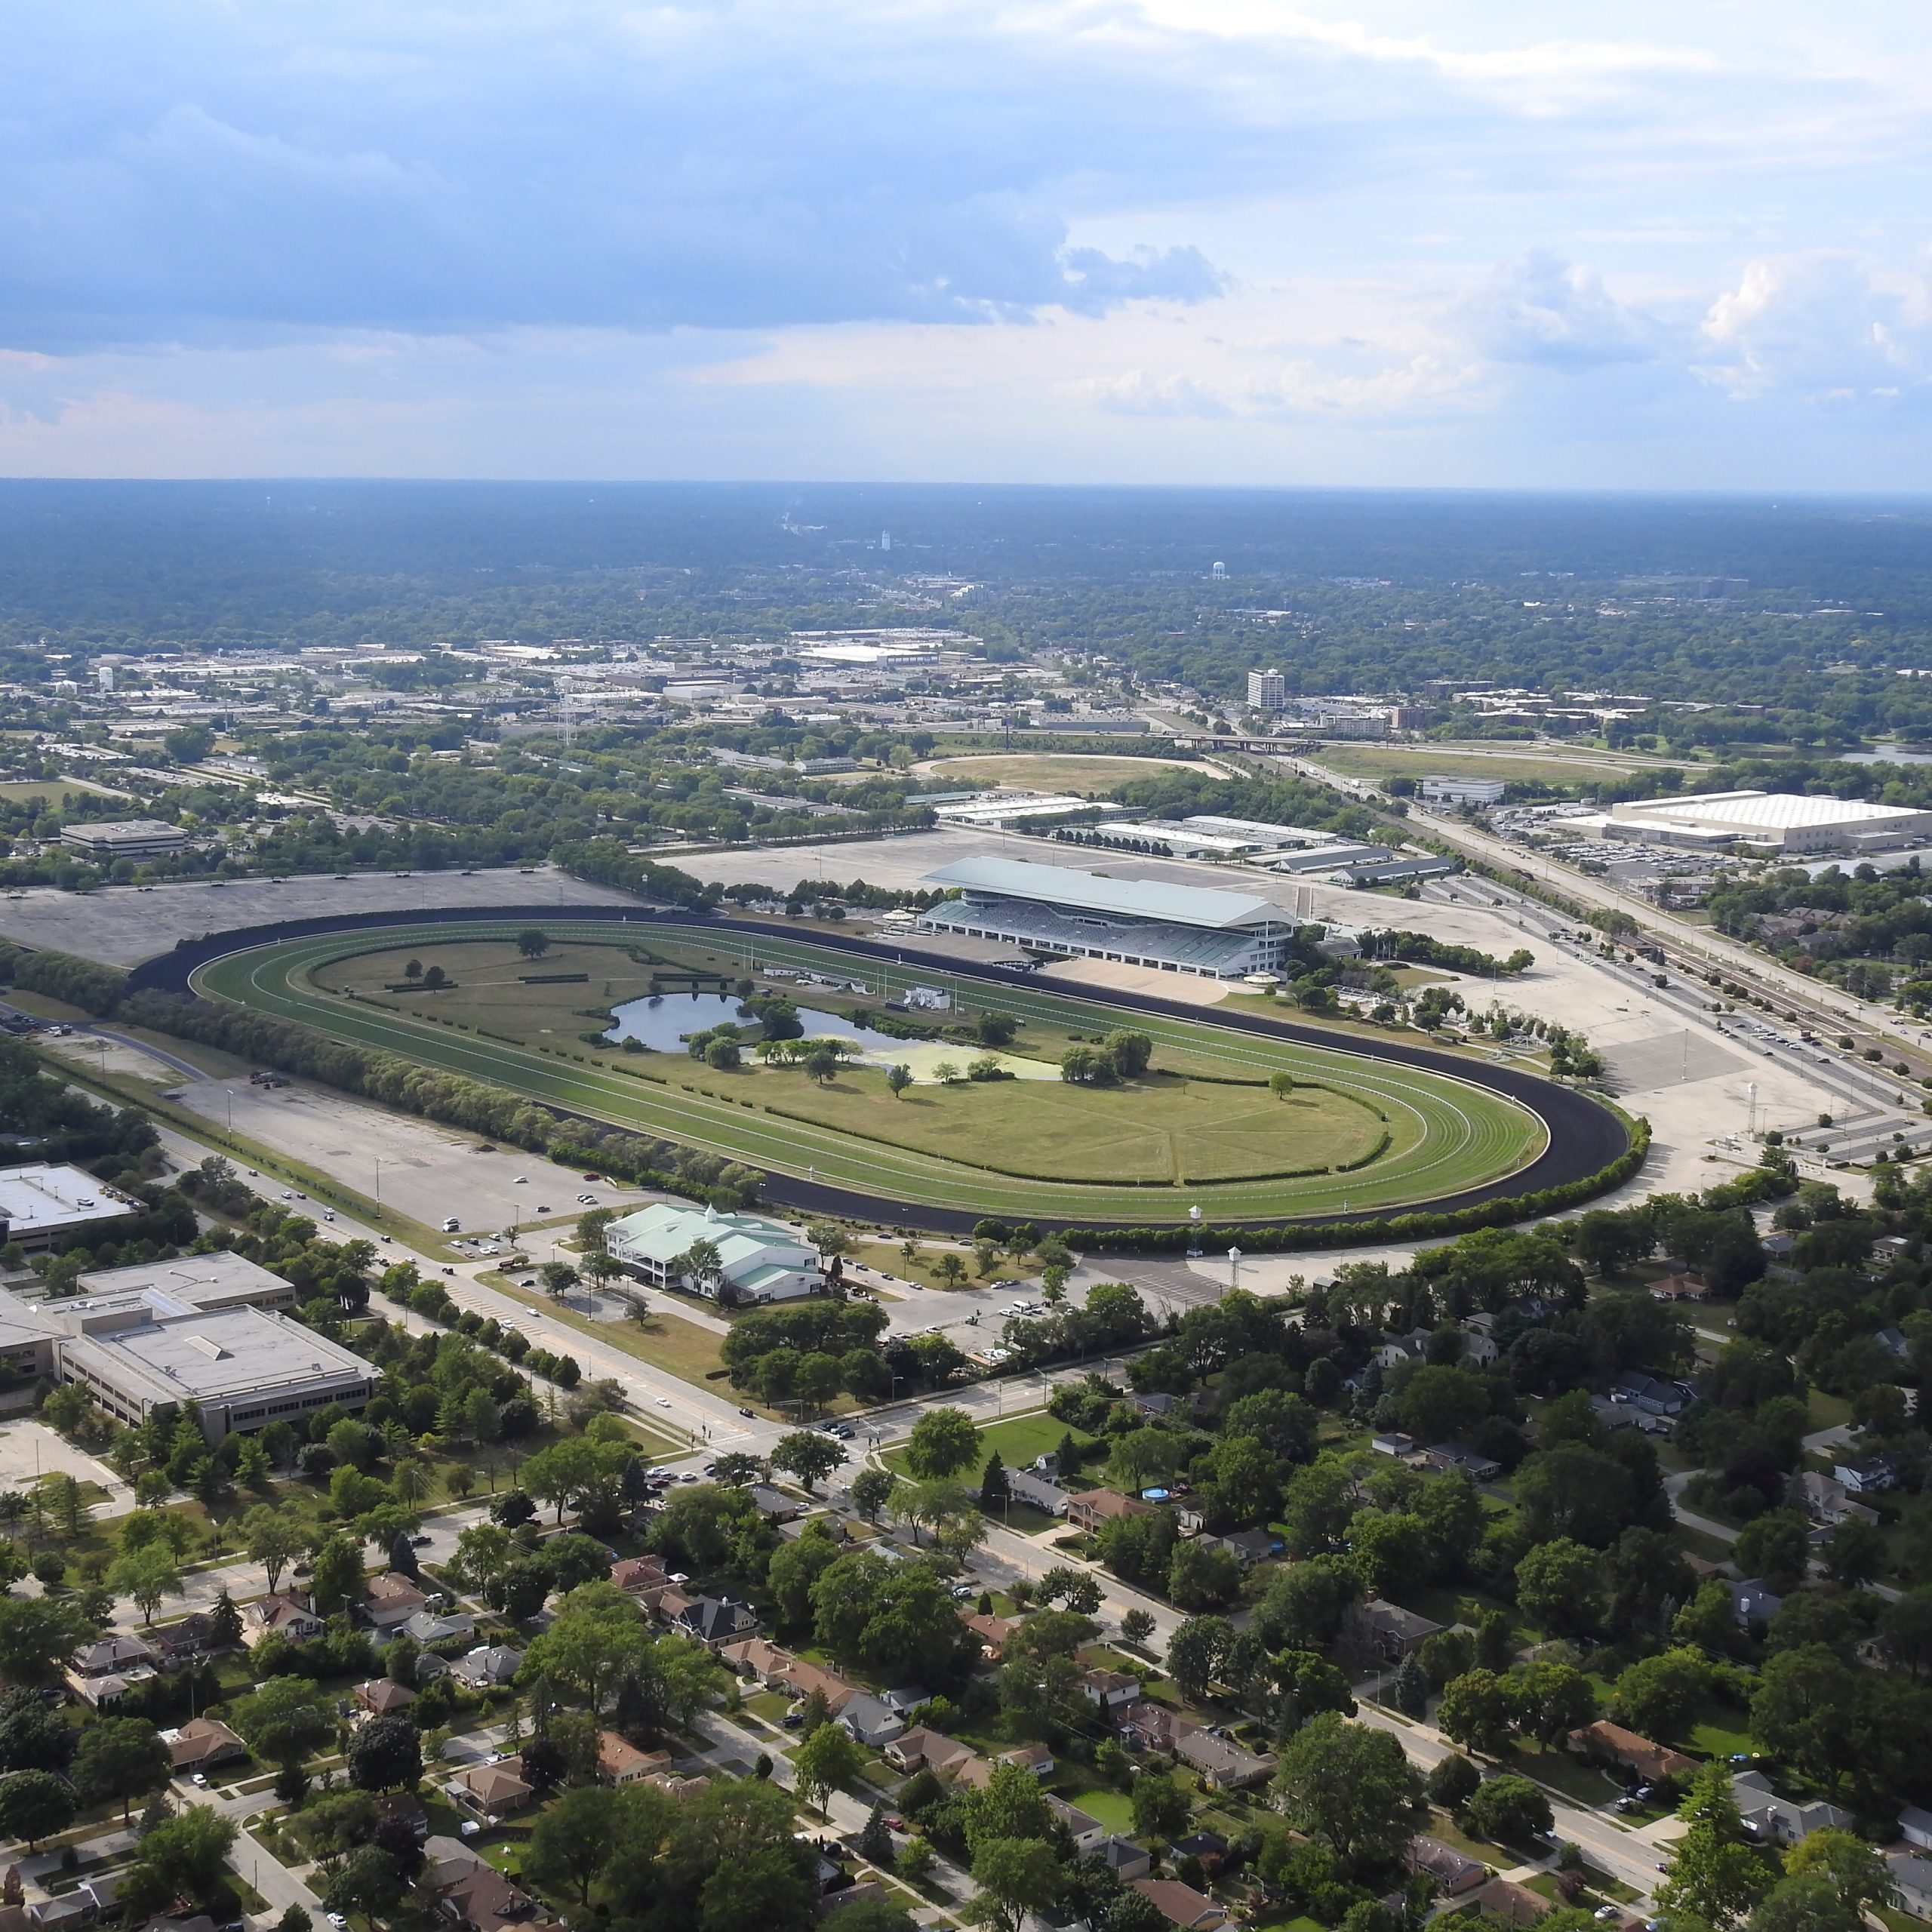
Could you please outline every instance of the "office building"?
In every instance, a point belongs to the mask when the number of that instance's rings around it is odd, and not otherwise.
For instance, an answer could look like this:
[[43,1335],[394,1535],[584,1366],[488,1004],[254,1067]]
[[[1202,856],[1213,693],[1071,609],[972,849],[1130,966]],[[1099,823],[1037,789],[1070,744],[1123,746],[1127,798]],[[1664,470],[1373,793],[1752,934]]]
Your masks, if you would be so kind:
[[178,851],[189,844],[189,834],[180,827],[155,820],[139,819],[121,821],[105,821],[69,826],[62,832],[62,842],[97,860],[108,863],[122,858],[135,859]]
[[1280,712],[1286,708],[1287,700],[1285,678],[1278,669],[1250,671],[1247,680],[1247,704],[1250,709],[1266,712]]
[[1293,922],[1271,901],[1251,895],[1140,880],[1116,879],[1066,868],[991,857],[963,859],[928,875],[924,883],[954,894],[919,915],[918,928],[1013,943],[1035,955],[1091,958],[1217,978],[1235,977],[1282,964]]

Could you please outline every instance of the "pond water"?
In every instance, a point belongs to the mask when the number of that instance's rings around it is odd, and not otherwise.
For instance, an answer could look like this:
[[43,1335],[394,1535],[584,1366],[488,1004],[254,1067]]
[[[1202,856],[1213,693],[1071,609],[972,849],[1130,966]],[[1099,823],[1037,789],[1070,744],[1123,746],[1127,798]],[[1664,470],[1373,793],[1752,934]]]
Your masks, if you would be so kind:
[[1843,761],[1860,764],[1932,764],[1932,751],[1915,751],[1889,744],[1870,751],[1863,751],[1843,755]]
[[[738,1010],[742,1002],[736,995],[672,993],[626,1002],[612,1008],[613,1024],[605,1036],[614,1041],[635,1038],[651,1051],[680,1051],[689,1036],[728,1022],[751,1030],[756,1023],[740,1019]],[[800,1006],[797,1011],[807,1037],[837,1036],[855,1041],[863,1054],[891,1052],[903,1054],[908,1043],[872,1029],[857,1026],[837,1014]]]

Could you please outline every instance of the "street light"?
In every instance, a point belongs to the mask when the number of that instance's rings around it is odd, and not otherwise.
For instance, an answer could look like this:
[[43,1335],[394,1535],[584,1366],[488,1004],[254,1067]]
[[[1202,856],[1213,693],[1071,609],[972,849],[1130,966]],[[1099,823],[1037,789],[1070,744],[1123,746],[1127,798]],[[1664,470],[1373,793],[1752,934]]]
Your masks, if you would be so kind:
[[382,1217],[382,1208],[380,1192],[381,1171],[383,1162],[382,1156],[374,1156],[375,1190],[374,1201],[376,1218],[379,1220]]

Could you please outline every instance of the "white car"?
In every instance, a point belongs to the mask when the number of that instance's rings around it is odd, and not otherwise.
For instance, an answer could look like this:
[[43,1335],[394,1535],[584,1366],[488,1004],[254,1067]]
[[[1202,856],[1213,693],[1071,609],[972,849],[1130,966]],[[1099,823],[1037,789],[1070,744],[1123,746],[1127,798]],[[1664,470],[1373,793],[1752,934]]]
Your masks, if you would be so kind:
[[665,1408],[669,1408],[672,1405],[670,1398],[661,1395],[655,1398],[657,1406]]
[[528,1177],[519,1175],[514,1177],[512,1185],[524,1185],[528,1183]]

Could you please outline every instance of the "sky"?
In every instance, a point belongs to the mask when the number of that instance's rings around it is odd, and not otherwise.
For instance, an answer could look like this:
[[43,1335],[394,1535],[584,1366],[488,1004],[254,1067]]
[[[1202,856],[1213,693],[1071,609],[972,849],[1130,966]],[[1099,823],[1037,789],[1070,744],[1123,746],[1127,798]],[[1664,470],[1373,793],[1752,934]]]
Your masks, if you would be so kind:
[[1886,0],[100,0],[14,14],[0,130],[0,475],[764,478],[1900,492],[1932,488],[1932,8]]

